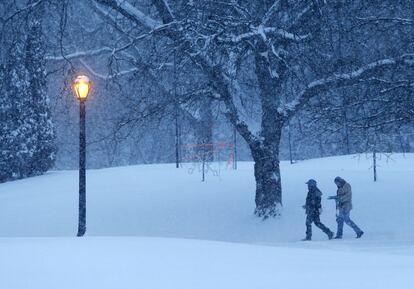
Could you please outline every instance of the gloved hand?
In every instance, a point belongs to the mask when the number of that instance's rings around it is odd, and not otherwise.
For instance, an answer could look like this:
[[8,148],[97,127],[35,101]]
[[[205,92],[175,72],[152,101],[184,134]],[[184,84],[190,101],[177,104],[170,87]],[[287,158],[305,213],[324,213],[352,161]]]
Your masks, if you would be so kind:
[[303,205],[302,208],[305,209],[306,209],[306,205]]

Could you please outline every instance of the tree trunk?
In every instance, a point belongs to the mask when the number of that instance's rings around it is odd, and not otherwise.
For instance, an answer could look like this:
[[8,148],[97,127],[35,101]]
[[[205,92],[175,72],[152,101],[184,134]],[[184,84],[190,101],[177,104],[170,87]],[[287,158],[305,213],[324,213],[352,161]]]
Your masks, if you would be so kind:
[[261,150],[255,153],[254,159],[255,163],[254,167],[254,171],[256,183],[256,192],[255,201],[256,205],[255,214],[259,217],[266,219],[270,217],[275,217],[280,215],[282,203],[282,194],[280,170],[278,154],[265,149],[266,150]]
[[213,131],[213,122],[212,101],[210,98],[206,98],[203,102],[200,108],[200,123],[199,130],[198,134],[200,147],[199,150],[199,154],[202,158],[203,163],[206,162],[214,162]]
[[285,120],[278,110],[280,103],[281,93],[283,93],[282,84],[286,68],[284,61],[277,61],[277,67],[271,67],[269,61],[270,54],[267,50],[266,44],[261,47],[263,53],[256,53],[255,58],[255,68],[260,90],[260,97],[262,112],[260,139],[258,144],[250,146],[255,164],[256,196],[255,199],[256,205],[255,214],[264,219],[271,217],[275,217],[281,215],[282,195],[281,180],[279,162],[279,147],[281,138],[282,130]]

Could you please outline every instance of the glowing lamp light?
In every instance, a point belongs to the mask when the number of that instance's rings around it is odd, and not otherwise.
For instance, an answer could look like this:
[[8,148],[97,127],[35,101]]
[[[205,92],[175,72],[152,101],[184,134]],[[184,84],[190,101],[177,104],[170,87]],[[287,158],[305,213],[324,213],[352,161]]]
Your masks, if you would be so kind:
[[81,101],[85,101],[87,98],[91,88],[91,82],[88,77],[84,75],[79,75],[75,80],[73,85],[73,89],[77,98]]

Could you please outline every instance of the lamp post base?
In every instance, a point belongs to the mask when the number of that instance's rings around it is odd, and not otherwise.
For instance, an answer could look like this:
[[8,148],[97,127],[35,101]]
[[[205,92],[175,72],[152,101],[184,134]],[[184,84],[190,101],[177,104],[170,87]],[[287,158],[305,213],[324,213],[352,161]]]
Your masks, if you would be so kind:
[[81,230],[80,228],[77,234],[77,237],[81,237],[85,235],[86,231],[86,228],[82,228]]

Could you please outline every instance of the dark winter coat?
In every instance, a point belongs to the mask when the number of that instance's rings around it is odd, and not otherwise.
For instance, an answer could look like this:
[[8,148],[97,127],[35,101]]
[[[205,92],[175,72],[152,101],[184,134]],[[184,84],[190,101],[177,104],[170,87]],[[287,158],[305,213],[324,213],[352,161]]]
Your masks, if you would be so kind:
[[322,192],[316,187],[310,187],[307,196],[305,206],[307,216],[308,215],[320,215],[321,209],[321,200]]

